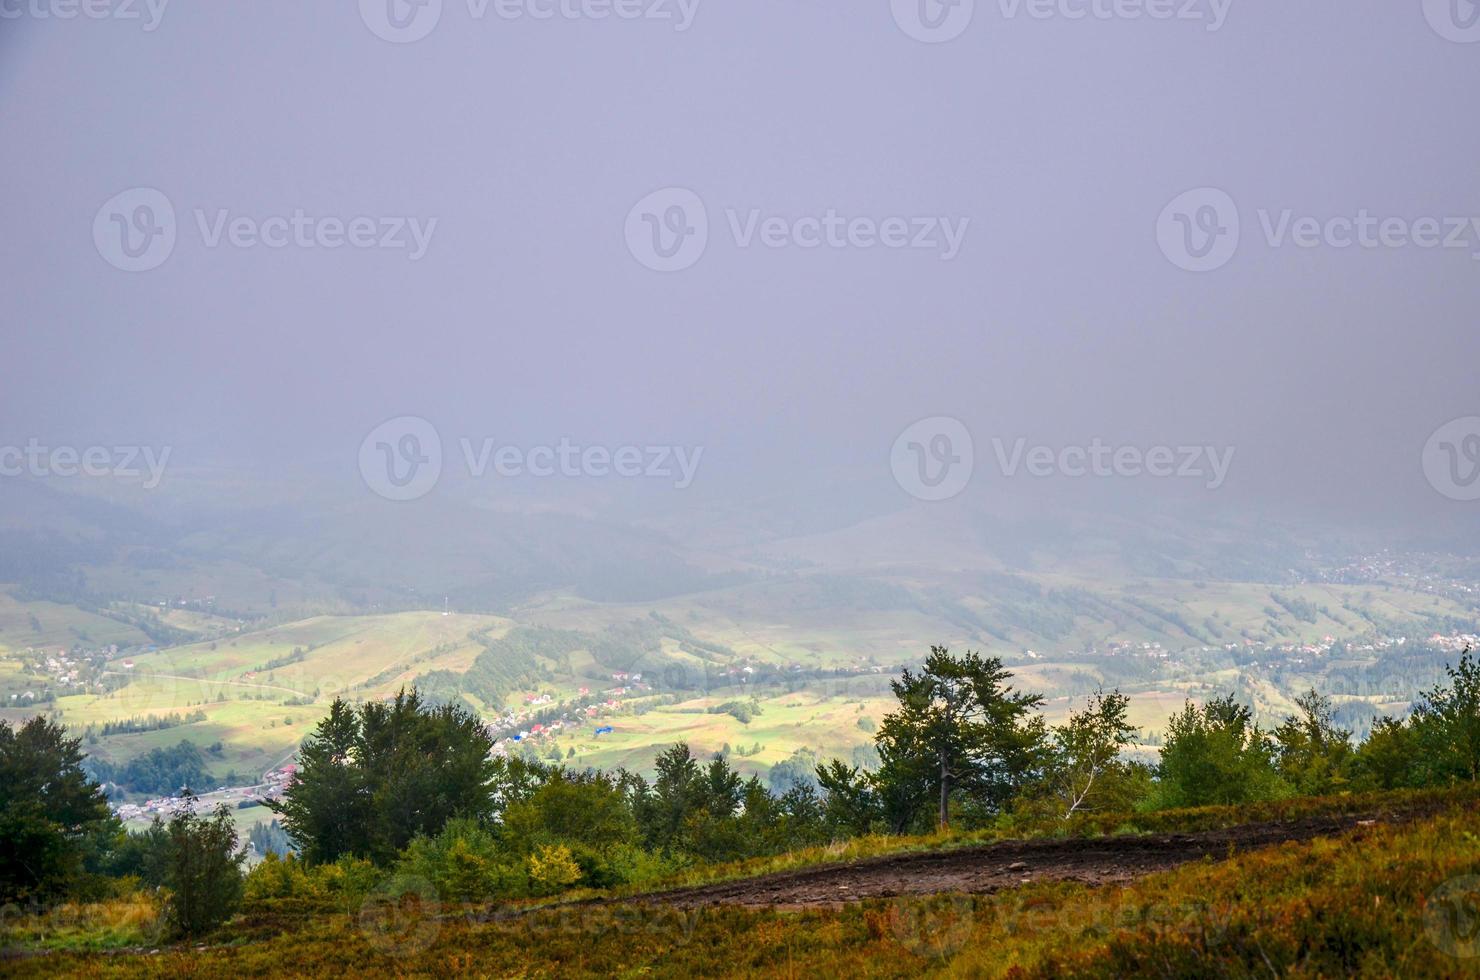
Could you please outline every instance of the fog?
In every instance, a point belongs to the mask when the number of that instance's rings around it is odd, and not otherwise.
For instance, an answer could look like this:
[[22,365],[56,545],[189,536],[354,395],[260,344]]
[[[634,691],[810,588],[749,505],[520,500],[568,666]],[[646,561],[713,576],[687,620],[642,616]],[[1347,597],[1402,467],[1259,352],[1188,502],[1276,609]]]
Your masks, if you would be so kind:
[[[1453,535],[1473,528],[1480,422],[1439,427],[1478,414],[1476,310],[1480,310],[1480,46],[1460,7],[1375,0],[1161,4],[860,2],[406,3],[89,4],[90,17],[54,0],[6,0],[0,25],[0,129],[11,165],[0,189],[3,353],[0,443],[11,448],[7,523],[65,525],[47,499],[105,494],[157,520],[230,512],[238,530],[263,540],[321,534],[348,508],[400,548],[399,528],[446,522],[473,549],[479,521],[546,511],[663,523],[672,541],[755,543],[759,528],[834,529],[903,510],[948,527],[968,513],[1007,511],[1026,528],[1060,513],[1137,513],[1383,534]],[[115,448],[139,447],[135,479],[66,477],[67,459],[20,463],[25,447],[107,448],[107,473],[127,469]],[[406,476],[440,442],[440,473]],[[583,550],[539,530],[527,547]],[[940,470],[961,454],[970,436],[971,474]]]

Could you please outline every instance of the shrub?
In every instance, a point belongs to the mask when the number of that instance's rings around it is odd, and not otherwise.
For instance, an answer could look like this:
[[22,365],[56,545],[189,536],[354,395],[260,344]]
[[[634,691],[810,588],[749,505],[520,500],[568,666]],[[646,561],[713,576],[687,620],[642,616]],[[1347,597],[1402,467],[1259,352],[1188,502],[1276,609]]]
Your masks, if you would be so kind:
[[333,862],[311,868],[311,880],[317,892],[324,896],[358,901],[378,886],[384,877],[383,872],[368,860],[344,855]]
[[308,872],[302,862],[292,856],[282,858],[274,852],[268,852],[261,861],[246,874],[244,882],[244,898],[249,902],[258,902],[271,899],[309,897],[314,892]]
[[528,858],[530,879],[542,894],[553,894],[581,880],[581,870],[569,848],[562,845],[546,845]]
[[254,903],[273,900],[290,899],[358,901],[375,887],[383,875],[369,861],[344,856],[333,863],[311,866],[293,855],[283,857],[269,851],[265,858],[248,872],[245,879],[245,899]]
[[172,818],[168,826],[171,850],[167,883],[170,891],[167,918],[172,931],[179,935],[194,936],[209,931],[228,919],[239,906],[243,892],[243,876],[241,867],[246,855],[239,851],[236,834],[228,811],[223,805],[209,818],[198,815],[188,808]]
[[1272,739],[1253,723],[1251,710],[1228,697],[1213,699],[1200,707],[1190,702],[1169,720],[1157,773],[1159,778],[1156,803],[1160,808],[1239,804],[1289,796],[1289,788],[1275,771]]
[[510,841],[522,843],[521,850],[528,851],[542,844],[562,843],[583,846],[595,853],[602,853],[614,846],[634,840],[636,828],[630,808],[620,789],[606,776],[572,776],[562,772],[531,793],[527,799],[509,806],[504,816],[505,835]]
[[405,850],[397,867],[397,873],[429,881],[445,901],[478,901],[521,890],[522,882],[511,879],[509,862],[502,861],[498,842],[492,833],[472,819],[453,819],[434,837],[416,837]]

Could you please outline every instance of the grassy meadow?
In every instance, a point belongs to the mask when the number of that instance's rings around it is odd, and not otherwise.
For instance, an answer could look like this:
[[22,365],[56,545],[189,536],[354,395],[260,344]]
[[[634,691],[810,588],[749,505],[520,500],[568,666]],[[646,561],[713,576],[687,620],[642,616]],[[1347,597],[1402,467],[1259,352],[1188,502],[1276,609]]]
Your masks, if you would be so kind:
[[[444,906],[428,895],[407,904],[376,893],[340,908],[258,903],[196,948],[159,948],[156,921],[137,899],[76,908],[48,917],[16,916],[4,924],[8,944],[61,951],[12,959],[6,971],[16,977],[314,976],[355,975],[533,977],[606,976],[1120,977],[1125,975],[1335,977],[1474,976],[1480,951],[1473,929],[1480,898],[1480,816],[1470,793],[1413,822],[1377,824],[1346,834],[1207,859],[1121,885],[1092,886],[1060,882],[1029,883],[993,894],[908,897],[798,910],[587,902],[535,909]],[[1163,827],[1238,822],[1239,813],[1165,815]],[[1296,810],[1329,810],[1339,802],[1302,801]],[[1272,815],[1265,806],[1241,815],[1248,820]],[[903,846],[952,846],[952,840],[939,840]]]

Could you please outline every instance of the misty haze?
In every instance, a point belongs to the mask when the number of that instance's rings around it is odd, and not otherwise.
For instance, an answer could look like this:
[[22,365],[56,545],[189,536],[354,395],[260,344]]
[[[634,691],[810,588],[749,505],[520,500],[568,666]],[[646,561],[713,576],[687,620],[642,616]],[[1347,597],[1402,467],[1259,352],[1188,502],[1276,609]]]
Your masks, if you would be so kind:
[[1463,976],[1480,964],[1480,658],[1480,183],[1480,5],[1472,0],[873,0],[867,3],[686,0],[404,0],[208,5],[162,0],[0,0],[0,128],[14,160],[0,194],[0,324],[0,958],[19,975],[506,975]]

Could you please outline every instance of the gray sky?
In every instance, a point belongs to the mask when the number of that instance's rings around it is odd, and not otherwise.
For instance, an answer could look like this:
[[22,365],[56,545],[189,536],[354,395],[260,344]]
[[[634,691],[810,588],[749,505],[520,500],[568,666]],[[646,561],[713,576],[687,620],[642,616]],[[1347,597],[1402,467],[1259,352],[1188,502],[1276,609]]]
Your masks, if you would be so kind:
[[[170,3],[152,32],[139,20],[38,18],[58,0],[4,0],[0,32],[0,129],[11,162],[0,192],[4,375],[0,390],[0,442],[172,444],[177,460],[226,462],[263,471],[292,459],[353,473],[361,438],[392,415],[432,419],[452,455],[460,435],[515,443],[702,444],[709,490],[733,478],[785,486],[840,472],[889,474],[890,444],[917,418],[953,416],[972,432],[979,471],[992,459],[992,443],[1235,446],[1238,455],[1213,506],[1351,508],[1396,519],[1473,518],[1474,506],[1436,494],[1419,463],[1427,439],[1443,422],[1480,413],[1480,170],[1480,44],[1445,39],[1417,0],[1233,0],[1215,31],[1209,1],[1190,5],[1202,20],[1032,18],[1009,0],[979,0],[966,31],[946,43],[920,43],[899,27],[888,0],[701,0],[686,31],[665,20],[508,19],[447,0],[431,34],[411,44],[377,38],[353,2]],[[748,216],[969,219],[954,258],[940,248],[782,247],[737,243],[729,211],[743,228]],[[223,218],[351,218],[437,220],[425,248],[237,247],[208,237]],[[643,266],[623,232],[634,204],[668,186],[693,190],[708,212],[709,246],[692,267],[664,274]],[[136,186],[159,189],[176,211],[176,245],[158,268],[130,273],[108,263],[92,233],[104,202]],[[1237,253],[1212,272],[1180,269],[1158,245],[1158,216],[1184,190],[1222,189],[1241,218]],[[1463,249],[1273,245],[1265,232],[1290,217],[1393,219],[1465,220]],[[1156,500],[1164,486],[1145,479],[1112,487]]]

